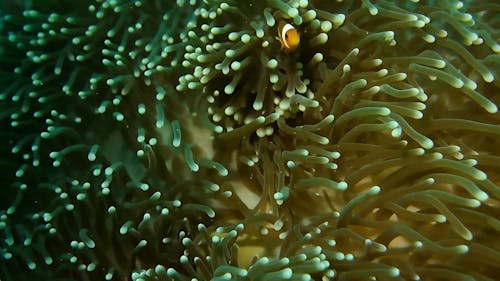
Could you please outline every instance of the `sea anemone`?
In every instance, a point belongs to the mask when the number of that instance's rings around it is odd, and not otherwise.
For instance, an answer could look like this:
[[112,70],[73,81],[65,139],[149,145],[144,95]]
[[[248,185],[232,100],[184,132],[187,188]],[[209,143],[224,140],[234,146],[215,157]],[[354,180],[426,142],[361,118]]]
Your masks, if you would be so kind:
[[[500,264],[499,232],[500,168],[500,83],[500,23],[497,16],[500,6],[493,1],[275,0],[249,1],[176,1],[84,0],[73,3],[65,1],[0,1],[0,55],[1,73],[0,112],[3,197],[0,201],[0,280],[184,280],[494,280]],[[298,32],[301,44],[293,51],[283,50],[277,37],[279,22],[290,23]]]

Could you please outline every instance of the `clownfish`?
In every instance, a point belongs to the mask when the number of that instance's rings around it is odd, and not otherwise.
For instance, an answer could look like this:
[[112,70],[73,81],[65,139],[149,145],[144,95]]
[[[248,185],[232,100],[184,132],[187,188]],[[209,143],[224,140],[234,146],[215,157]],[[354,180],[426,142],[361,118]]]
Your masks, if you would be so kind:
[[296,50],[300,42],[300,36],[298,31],[293,25],[282,20],[280,20],[278,26],[278,38],[281,44],[281,49],[287,54],[292,52]]

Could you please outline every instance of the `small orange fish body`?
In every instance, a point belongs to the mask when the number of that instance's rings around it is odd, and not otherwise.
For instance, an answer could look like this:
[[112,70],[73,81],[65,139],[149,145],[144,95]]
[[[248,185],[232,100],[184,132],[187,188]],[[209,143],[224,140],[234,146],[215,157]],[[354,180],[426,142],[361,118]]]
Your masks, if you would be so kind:
[[282,20],[280,20],[278,26],[278,38],[281,44],[281,49],[287,54],[292,52],[296,50],[300,42],[300,35],[298,31],[293,25]]

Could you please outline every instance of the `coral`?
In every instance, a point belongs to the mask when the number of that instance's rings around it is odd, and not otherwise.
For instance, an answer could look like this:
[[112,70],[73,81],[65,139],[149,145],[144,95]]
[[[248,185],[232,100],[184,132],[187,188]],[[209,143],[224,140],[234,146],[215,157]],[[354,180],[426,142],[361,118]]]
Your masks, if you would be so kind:
[[[500,169],[500,90],[500,26],[497,15],[500,5],[494,1],[274,0],[250,1],[138,0],[26,1],[0,1],[0,115],[3,195],[0,204],[0,280],[217,280],[494,280],[500,263],[499,231]],[[283,51],[277,38],[279,21],[291,23],[300,33],[300,46],[292,52]]]

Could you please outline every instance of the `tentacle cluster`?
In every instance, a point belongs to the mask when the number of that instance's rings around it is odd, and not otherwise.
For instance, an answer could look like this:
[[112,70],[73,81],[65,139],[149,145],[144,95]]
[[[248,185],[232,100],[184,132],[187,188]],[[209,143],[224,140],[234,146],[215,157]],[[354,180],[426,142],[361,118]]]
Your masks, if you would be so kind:
[[[200,15],[196,25],[200,28],[188,32],[189,41],[182,63],[190,71],[179,78],[177,90],[184,91],[204,92],[209,104],[209,113],[213,122],[222,125],[218,130],[230,131],[251,123],[261,117],[273,119],[270,115],[276,113],[285,118],[294,118],[307,108],[316,108],[319,104],[314,99],[314,94],[309,87],[310,82],[308,71],[322,55],[319,50],[328,41],[329,35],[343,23],[345,16],[310,7],[307,1],[293,1],[289,3],[269,0],[249,5],[245,2],[225,2],[199,7],[195,13]],[[301,34],[302,38],[301,52],[287,55],[280,51],[280,44],[278,40],[278,24],[280,20],[294,24]],[[274,130],[270,123],[275,123],[268,120],[257,133],[260,137],[272,134]]]
[[[69,5],[58,1],[0,1],[0,115],[3,194],[0,204],[0,280],[217,280],[494,280],[500,261],[498,208],[500,199],[500,122],[499,113],[500,37],[497,13],[500,6],[492,1],[277,0],[255,1],[171,1],[91,0]],[[279,21],[289,22],[299,31],[301,44],[293,53],[283,52],[277,38]]]

